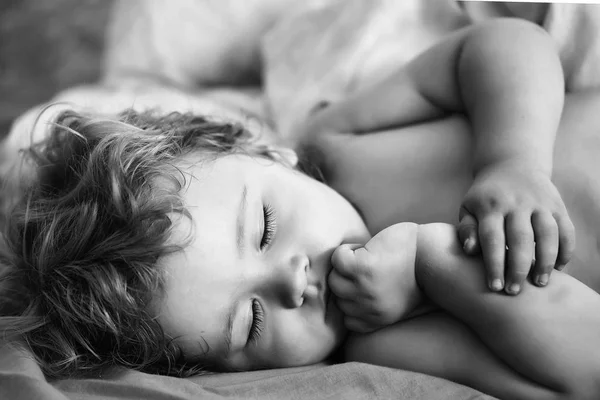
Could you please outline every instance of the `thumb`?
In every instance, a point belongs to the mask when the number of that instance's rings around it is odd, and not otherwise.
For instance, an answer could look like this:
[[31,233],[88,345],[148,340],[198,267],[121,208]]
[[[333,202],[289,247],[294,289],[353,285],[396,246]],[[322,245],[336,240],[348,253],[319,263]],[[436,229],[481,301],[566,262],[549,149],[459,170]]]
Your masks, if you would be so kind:
[[351,279],[355,276],[358,268],[358,264],[355,255],[355,250],[364,247],[360,244],[344,244],[337,247],[333,253],[331,259],[332,267],[342,276]]
[[459,216],[458,233],[459,240],[466,254],[471,255],[475,255],[481,251],[480,244],[478,238],[478,223],[475,217],[465,208],[461,207]]

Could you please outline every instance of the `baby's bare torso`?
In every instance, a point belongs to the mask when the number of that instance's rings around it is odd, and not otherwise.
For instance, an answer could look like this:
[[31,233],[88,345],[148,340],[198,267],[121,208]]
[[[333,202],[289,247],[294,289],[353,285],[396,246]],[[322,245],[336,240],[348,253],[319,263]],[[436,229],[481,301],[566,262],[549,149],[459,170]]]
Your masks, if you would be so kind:
[[[457,223],[460,202],[472,182],[472,138],[466,121],[458,115],[434,122],[366,135],[333,135],[323,142],[327,160],[324,166],[324,174],[328,184],[348,198],[361,212],[371,232],[375,233],[392,224],[405,221],[421,223],[438,222]],[[577,231],[577,250],[566,271],[600,292],[600,99],[587,96],[569,98],[563,117],[563,121],[556,143],[553,178],[564,200]]]

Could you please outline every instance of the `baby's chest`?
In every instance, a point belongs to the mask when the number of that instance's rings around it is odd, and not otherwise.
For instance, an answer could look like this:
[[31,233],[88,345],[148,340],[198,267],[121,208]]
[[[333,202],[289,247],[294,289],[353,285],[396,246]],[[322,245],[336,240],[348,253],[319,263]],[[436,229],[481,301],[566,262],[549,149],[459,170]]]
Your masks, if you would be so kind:
[[460,202],[471,181],[470,135],[460,119],[446,119],[437,122],[363,135],[340,135],[330,138],[324,148],[323,155],[328,160],[323,164],[327,183],[351,201],[360,209],[371,231],[376,232],[392,224],[403,221],[411,221],[419,223],[436,222],[453,222],[457,219]]

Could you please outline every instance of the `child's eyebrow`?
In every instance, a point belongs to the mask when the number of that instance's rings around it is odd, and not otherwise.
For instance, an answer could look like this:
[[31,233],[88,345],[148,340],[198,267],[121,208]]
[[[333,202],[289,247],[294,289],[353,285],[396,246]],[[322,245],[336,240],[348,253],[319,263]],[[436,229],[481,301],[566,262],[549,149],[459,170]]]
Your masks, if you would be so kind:
[[238,214],[236,222],[236,241],[238,252],[238,256],[240,259],[243,258],[245,247],[245,220],[247,204],[247,186],[244,184],[240,200]]

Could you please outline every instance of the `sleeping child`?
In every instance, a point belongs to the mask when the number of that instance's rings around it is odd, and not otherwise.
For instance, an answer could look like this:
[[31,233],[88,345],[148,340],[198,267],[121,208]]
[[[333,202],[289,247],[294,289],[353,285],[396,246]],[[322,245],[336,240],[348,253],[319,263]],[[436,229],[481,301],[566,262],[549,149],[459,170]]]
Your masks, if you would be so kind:
[[[204,371],[238,371],[306,365],[325,360],[337,349],[344,359],[386,365],[441,376],[501,398],[596,398],[600,392],[600,294],[567,274],[550,271],[565,265],[574,254],[574,228],[568,213],[574,203],[564,202],[550,177],[571,161],[553,162],[553,147],[563,108],[563,83],[560,63],[547,36],[538,28],[520,20],[500,20],[463,29],[371,88],[317,113],[309,127],[314,131],[298,147],[303,170],[319,169],[322,182],[297,169],[297,154],[288,149],[256,144],[254,134],[239,124],[189,114],[127,111],[113,117],[64,109],[48,121],[42,113],[38,125],[49,121],[47,138],[27,150],[28,159],[37,165],[36,176],[7,219],[0,323],[6,336],[17,335],[30,348],[49,378],[81,374],[116,365],[157,373],[185,376]],[[593,120],[598,98],[569,99],[558,138],[577,133],[576,121]],[[577,269],[593,288],[598,264],[579,263]],[[473,139],[461,117],[442,118],[448,113],[465,113],[472,123]],[[462,204],[462,217],[458,231],[449,223]],[[402,127],[395,131],[367,132],[384,127]],[[420,308],[427,301],[434,305],[427,310]]]

